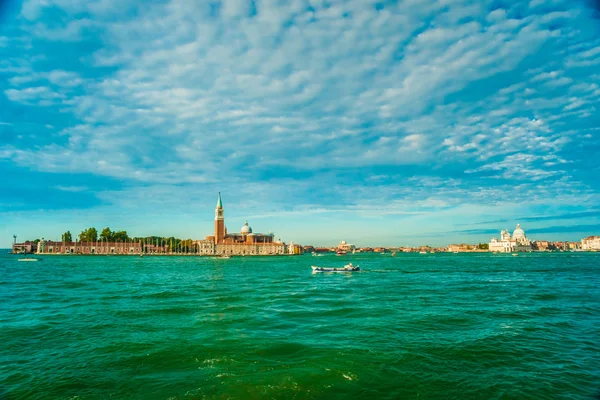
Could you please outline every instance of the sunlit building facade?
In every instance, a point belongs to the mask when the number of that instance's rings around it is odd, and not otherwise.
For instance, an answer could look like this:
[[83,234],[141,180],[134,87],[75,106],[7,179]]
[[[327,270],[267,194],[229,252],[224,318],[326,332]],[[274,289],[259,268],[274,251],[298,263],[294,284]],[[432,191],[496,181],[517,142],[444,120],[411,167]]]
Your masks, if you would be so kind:
[[600,236],[590,236],[581,240],[581,249],[587,251],[600,251]]
[[287,247],[280,239],[275,240],[273,233],[264,234],[253,232],[247,221],[242,227],[239,233],[228,233],[225,223],[224,210],[220,193],[219,193],[215,212],[214,235],[207,236],[205,240],[194,242],[203,250],[201,254],[210,255],[212,242],[212,254],[223,255],[277,255],[288,254]]
[[508,230],[502,230],[501,233],[500,240],[493,238],[489,243],[489,252],[502,252],[506,253],[511,252],[528,252],[532,251],[531,241],[526,236],[524,231],[518,223],[516,228],[513,232],[512,237]]

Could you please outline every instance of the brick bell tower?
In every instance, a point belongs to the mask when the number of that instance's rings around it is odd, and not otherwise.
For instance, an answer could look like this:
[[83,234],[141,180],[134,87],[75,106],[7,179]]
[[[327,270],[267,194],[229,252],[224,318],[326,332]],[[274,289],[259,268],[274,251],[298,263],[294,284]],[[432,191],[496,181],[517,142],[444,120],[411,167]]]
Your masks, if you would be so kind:
[[217,204],[215,211],[215,232],[214,236],[215,244],[222,244],[224,240],[225,235],[224,216],[224,211],[222,205],[221,197],[219,192]]

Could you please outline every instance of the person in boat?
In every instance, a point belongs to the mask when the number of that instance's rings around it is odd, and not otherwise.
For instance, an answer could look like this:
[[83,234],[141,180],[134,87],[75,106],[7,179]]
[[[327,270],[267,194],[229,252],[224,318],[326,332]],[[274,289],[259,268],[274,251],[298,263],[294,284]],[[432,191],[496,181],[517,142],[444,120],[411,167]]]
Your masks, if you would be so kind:
[[353,263],[350,263],[348,264],[343,268],[351,270],[354,268],[352,264]]

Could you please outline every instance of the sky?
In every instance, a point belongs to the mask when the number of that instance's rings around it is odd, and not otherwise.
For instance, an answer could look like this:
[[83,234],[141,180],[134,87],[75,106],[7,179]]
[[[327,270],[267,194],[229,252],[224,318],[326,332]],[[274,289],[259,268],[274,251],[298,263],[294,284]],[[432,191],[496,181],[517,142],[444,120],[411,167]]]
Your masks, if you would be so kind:
[[221,191],[228,231],[238,231],[247,219],[255,232],[272,232],[286,242],[331,246],[342,240],[361,246],[436,245],[485,242],[520,223],[530,239],[575,240],[600,232],[600,10],[597,2],[581,0],[480,1],[452,0],[365,1],[275,0],[131,0],[0,0],[0,247],[9,247],[16,233],[18,241],[43,237],[58,240],[66,229],[75,234],[90,226],[126,231],[132,236],[158,235],[200,239],[212,233],[217,194]]

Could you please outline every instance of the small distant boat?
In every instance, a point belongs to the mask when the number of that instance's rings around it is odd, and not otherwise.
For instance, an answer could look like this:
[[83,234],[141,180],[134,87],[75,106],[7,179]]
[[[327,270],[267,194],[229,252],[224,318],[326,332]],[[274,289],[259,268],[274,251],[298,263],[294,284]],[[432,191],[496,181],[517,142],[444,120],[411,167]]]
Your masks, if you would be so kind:
[[392,252],[391,256],[392,254],[392,256],[396,256],[396,252]]
[[419,254],[427,254],[427,252],[425,251],[420,251]]
[[453,251],[454,254],[458,254],[460,252],[456,251]]
[[25,257],[27,258],[21,258],[17,260],[20,262],[36,262],[40,260],[40,259],[35,258],[31,258]]
[[512,253],[512,256],[518,256],[518,254],[516,253]]
[[352,272],[359,271],[360,269],[358,265],[356,266],[351,265],[353,264],[349,264],[341,268],[332,268],[315,266],[311,266],[313,272]]
[[230,259],[231,257],[227,255],[222,255],[217,258],[221,259]]

